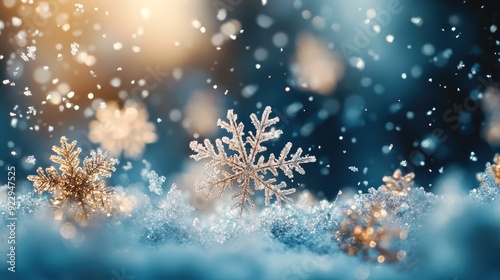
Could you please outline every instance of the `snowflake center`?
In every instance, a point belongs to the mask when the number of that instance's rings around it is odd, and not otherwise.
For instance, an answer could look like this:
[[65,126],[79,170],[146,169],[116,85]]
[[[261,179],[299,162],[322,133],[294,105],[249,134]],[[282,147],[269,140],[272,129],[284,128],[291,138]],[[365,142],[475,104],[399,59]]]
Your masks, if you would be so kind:
[[255,172],[255,168],[253,164],[254,163],[249,163],[245,166],[245,170],[244,168],[243,172],[246,176],[247,175],[251,175]]

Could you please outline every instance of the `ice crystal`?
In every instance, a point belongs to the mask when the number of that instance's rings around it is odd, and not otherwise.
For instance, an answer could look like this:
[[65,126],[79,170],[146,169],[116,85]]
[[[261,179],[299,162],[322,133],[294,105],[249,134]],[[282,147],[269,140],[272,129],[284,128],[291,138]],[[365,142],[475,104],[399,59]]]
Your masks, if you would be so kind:
[[154,193],[158,195],[161,195],[163,192],[162,186],[166,179],[166,177],[164,176],[160,176],[153,170],[151,171],[150,171],[148,175],[149,183],[149,190]]
[[409,190],[410,190],[414,183],[413,179],[414,179],[415,175],[414,173],[410,173],[403,176],[401,170],[397,168],[394,172],[392,176],[384,176],[382,180],[386,184],[382,186],[382,190],[391,191],[395,194],[400,195],[406,195]]
[[117,103],[111,102],[104,108],[99,109],[96,113],[96,120],[90,122],[89,127],[89,139],[94,143],[100,143],[102,148],[109,151],[111,155],[117,157],[124,151],[126,158],[139,158],[147,144],[155,142],[157,138],[155,131],[155,127],[153,123],[148,122],[148,114],[146,109],[138,103],[134,102],[127,102],[122,110],[119,109]]
[[33,181],[35,189],[38,193],[48,192],[52,194],[51,203],[54,208],[59,211],[69,211],[74,219],[79,222],[85,223],[94,213],[108,213],[112,206],[112,187],[107,187],[102,177],[107,178],[111,177],[111,172],[115,171],[116,160],[108,157],[108,153],[101,150],[92,151],[90,157],[85,157],[81,167],[79,156],[82,150],[78,148],[75,149],[77,142],[75,141],[68,143],[67,138],[63,136],[60,140],[61,147],[53,146],[52,150],[57,154],[51,155],[50,160],[59,165],[60,174],[54,166],[47,167],[44,171],[40,166],[37,170],[38,176],[32,175],[28,176],[28,180]]
[[[210,162],[206,163],[205,168],[214,167],[213,172],[208,174],[206,181],[197,182],[196,187],[198,191],[206,189],[209,196],[215,188],[219,188],[219,198],[227,188],[232,188],[236,182],[239,191],[231,197],[240,201],[232,205],[232,209],[239,208],[238,216],[242,215],[243,211],[248,212],[247,203],[253,208],[255,204],[251,197],[254,193],[251,187],[252,183],[255,190],[265,190],[265,204],[269,205],[271,199],[274,194],[279,205],[282,200],[290,204],[292,200],[287,195],[294,193],[295,188],[285,189],[287,183],[281,182],[277,184],[278,168],[289,178],[293,178],[293,170],[301,174],[306,173],[300,165],[304,163],[315,162],[315,156],[301,156],[302,152],[301,147],[287,159],[293,143],[288,142],[281,152],[278,159],[271,153],[268,160],[265,160],[263,155],[257,156],[268,149],[261,145],[267,141],[278,138],[282,131],[278,130],[265,131],[278,122],[280,118],[276,117],[270,119],[271,107],[266,107],[260,121],[255,114],[251,114],[250,118],[255,129],[255,134],[250,131],[244,141],[244,124],[237,122],[237,116],[232,110],[228,110],[227,116],[228,122],[218,120],[217,125],[232,134],[232,138],[224,137],[215,140],[216,152],[214,145],[206,138],[202,144],[192,140],[190,147],[196,154],[190,156],[197,161],[206,158],[211,158]],[[215,166],[228,167],[230,171],[220,170]],[[228,154],[224,148],[225,143],[232,152]],[[266,179],[265,175],[268,171],[274,176]],[[251,147],[248,152],[247,146]]]

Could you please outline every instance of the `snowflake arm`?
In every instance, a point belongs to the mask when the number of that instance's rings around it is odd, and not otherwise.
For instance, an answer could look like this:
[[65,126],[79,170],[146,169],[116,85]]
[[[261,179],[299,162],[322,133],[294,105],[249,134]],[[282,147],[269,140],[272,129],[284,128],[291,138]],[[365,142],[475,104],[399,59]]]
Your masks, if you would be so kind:
[[100,176],[107,178],[111,178],[111,172],[113,172],[117,169],[113,165],[117,164],[117,160],[109,157],[109,152],[104,152],[100,149],[98,149],[97,152],[93,151],[91,152],[90,157],[86,157],[83,162],[83,169],[88,176],[95,181]]
[[53,167],[46,168],[45,173],[40,166],[37,170],[38,176],[32,175],[28,175],[27,179],[34,182],[35,191],[39,193],[47,192],[53,193],[56,186],[62,179],[60,175],[57,170]]
[[[235,209],[239,207],[238,216],[241,216],[244,212],[248,213],[249,211],[247,207],[246,206],[246,202],[251,208],[255,208],[255,204],[251,197],[254,193],[249,187],[242,187],[240,191],[232,196],[232,199],[240,199],[240,202],[236,203],[231,206],[231,209]],[[243,186],[249,186],[250,182],[249,183],[249,178],[245,178],[245,181],[241,182]]]
[[81,152],[81,148],[74,149],[77,143],[78,142],[74,141],[68,144],[66,137],[61,137],[60,142],[62,147],[53,146],[52,149],[57,155],[51,155],[50,159],[52,162],[60,164],[59,170],[61,171],[63,176],[66,174],[70,174],[79,168],[80,161],[79,159],[79,155]]
[[271,154],[268,161],[264,163],[265,157],[261,156],[257,165],[258,167],[258,171],[266,173],[267,171],[271,172],[274,176],[278,176],[278,169],[281,169],[284,174],[289,178],[293,178],[293,170],[302,175],[305,174],[305,170],[299,165],[306,163],[315,162],[316,158],[313,156],[302,156],[302,149],[298,148],[296,152],[291,157],[289,160],[286,160],[293,144],[289,141],[282,150],[278,159],[275,158],[274,154]]
[[270,119],[269,118],[271,111],[271,107],[267,106],[264,111],[260,121],[255,114],[251,114],[250,118],[256,130],[256,135],[254,136],[252,132],[249,132],[250,137],[247,137],[247,141],[251,147],[250,155],[249,159],[253,162],[255,160],[257,153],[263,152],[267,150],[267,148],[261,145],[261,143],[273,139],[278,138],[282,134],[282,130],[278,130],[267,132],[265,132],[265,129],[279,122],[279,118],[277,117]]
[[216,139],[217,152],[216,152],[212,143],[208,139],[204,139],[203,145],[193,140],[190,144],[190,148],[198,154],[190,156],[197,161],[206,158],[211,158],[211,161],[205,164],[205,167],[210,167],[218,165],[223,165],[235,167],[240,167],[238,168],[243,169],[243,164],[239,162],[239,158],[233,156],[229,157],[224,149],[223,143],[220,139]]

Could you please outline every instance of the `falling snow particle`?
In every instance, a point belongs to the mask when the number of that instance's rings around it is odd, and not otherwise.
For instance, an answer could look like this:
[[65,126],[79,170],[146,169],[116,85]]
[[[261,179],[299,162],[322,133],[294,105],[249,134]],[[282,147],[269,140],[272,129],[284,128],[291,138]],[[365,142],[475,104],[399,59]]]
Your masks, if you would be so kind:
[[26,162],[30,164],[33,164],[33,166],[36,162],[36,158],[32,155],[31,155],[27,157]]
[[121,168],[125,171],[129,171],[128,170],[132,169],[132,167],[133,167],[131,162],[129,160],[128,162],[127,160],[126,165],[125,165]]
[[32,94],[28,87],[25,87],[25,89],[23,93],[25,96],[31,96]]
[[476,152],[471,151],[471,153],[469,159],[472,161],[476,162],[478,159],[475,153]]
[[36,108],[35,110],[34,106],[29,106],[28,109],[27,114],[31,114],[35,116],[36,114]]
[[71,53],[74,57],[76,55],[79,49],[79,44],[77,43],[72,43],[71,46]]

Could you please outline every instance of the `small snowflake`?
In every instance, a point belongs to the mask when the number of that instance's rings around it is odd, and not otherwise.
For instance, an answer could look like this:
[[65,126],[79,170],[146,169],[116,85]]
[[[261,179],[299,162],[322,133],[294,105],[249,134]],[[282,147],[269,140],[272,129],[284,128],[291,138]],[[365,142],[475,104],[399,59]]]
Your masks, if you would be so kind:
[[[289,203],[293,202],[287,195],[294,193],[295,189],[285,189],[287,183],[281,182],[277,184],[278,168],[289,178],[293,178],[293,170],[301,174],[306,173],[300,165],[304,163],[315,162],[316,158],[312,156],[301,156],[302,152],[301,147],[287,159],[293,143],[288,142],[281,152],[278,159],[271,153],[267,162],[262,154],[259,158],[258,154],[268,150],[261,143],[277,138],[282,134],[281,130],[266,130],[278,122],[278,117],[270,119],[271,107],[266,107],[260,121],[255,114],[251,114],[250,118],[255,129],[255,134],[250,131],[244,141],[244,124],[237,122],[237,116],[232,110],[228,110],[227,117],[229,123],[219,119],[217,125],[232,134],[232,138],[224,137],[215,140],[216,152],[214,145],[206,138],[203,144],[193,140],[189,146],[196,154],[190,156],[197,161],[206,158],[211,158],[211,162],[206,163],[205,168],[214,167],[213,173],[206,174],[208,180],[196,183],[197,191],[208,190],[208,196],[215,188],[219,188],[219,197],[223,194],[226,188],[233,188],[235,181],[240,191],[231,197],[240,200],[237,204],[232,205],[232,209],[239,208],[238,216],[242,215],[243,211],[248,212],[247,203],[252,209],[255,205],[251,197],[254,193],[251,186],[252,184],[255,190],[265,190],[265,204],[269,205],[271,197],[275,196],[278,204],[282,201]],[[228,167],[230,171],[217,169],[216,165]],[[228,155],[223,144],[228,146],[232,153]],[[267,172],[271,173],[273,177],[265,179]]]
[[144,150],[146,144],[152,143],[156,141],[157,137],[154,124],[148,121],[148,114],[146,109],[140,103],[128,101],[125,105],[123,109],[119,109],[118,105],[114,102],[110,102],[103,108],[96,111],[96,120],[90,122],[89,127],[89,139],[94,143],[100,143],[102,148],[109,151],[112,156],[118,157],[123,151],[126,158],[139,158]]

